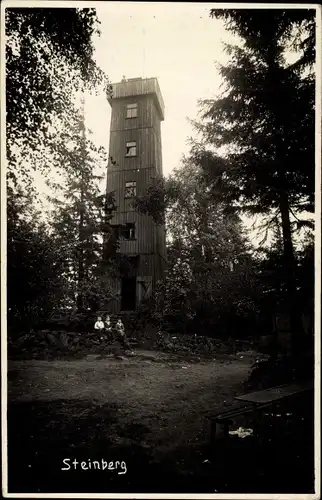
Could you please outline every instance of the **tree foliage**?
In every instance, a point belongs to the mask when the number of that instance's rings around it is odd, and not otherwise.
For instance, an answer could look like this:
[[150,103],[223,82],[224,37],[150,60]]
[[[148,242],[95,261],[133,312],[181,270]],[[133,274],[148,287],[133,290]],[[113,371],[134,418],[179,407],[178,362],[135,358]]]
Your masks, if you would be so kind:
[[[47,319],[53,311],[70,309],[74,304],[76,295],[83,297],[92,304],[99,293],[104,294],[102,284],[94,272],[102,256],[103,231],[106,231],[109,209],[106,205],[104,195],[98,190],[96,171],[105,161],[102,148],[98,148],[88,138],[85,142],[79,125],[84,123],[77,111],[79,94],[103,89],[109,94],[111,90],[107,77],[97,65],[94,56],[93,37],[99,34],[97,17],[94,9],[64,8],[6,8],[5,13],[6,51],[6,114],[7,177],[8,263],[8,307],[10,314],[10,321],[19,318],[19,325],[37,324],[41,319]],[[52,189],[54,213],[47,216],[47,222],[35,222],[46,218],[35,209],[39,193],[33,184],[32,177],[34,171],[39,179],[43,176]]]
[[19,195],[8,197],[7,213],[8,217],[7,230],[7,287],[8,325],[10,330],[23,329],[27,330],[46,318],[62,306],[66,284],[62,271],[59,247],[55,245],[53,240],[48,233],[48,227],[43,223],[39,222],[39,215],[32,205],[29,197],[20,192]]
[[[223,80],[223,93],[217,98],[200,101],[201,119],[193,123],[201,138],[192,142],[191,152],[182,169],[167,179],[161,179],[151,185],[146,195],[137,201],[138,209],[151,215],[156,222],[163,222],[162,211],[165,215],[170,243],[168,255],[171,279],[175,275],[173,264],[177,258],[187,259],[193,276],[194,297],[188,296],[194,311],[207,310],[204,317],[237,317],[256,315],[265,308],[272,312],[283,303],[286,308],[298,310],[298,269],[295,263],[293,240],[294,231],[304,225],[312,226],[312,221],[297,220],[297,214],[314,210],[314,111],[314,11],[253,10],[213,10],[212,16],[223,19],[227,28],[240,36],[240,46],[225,46],[231,62],[218,68]],[[270,228],[279,233],[279,247],[265,256],[264,262],[253,260],[242,236],[241,226],[237,215],[239,211],[248,214],[261,214]],[[296,61],[289,64],[284,53],[291,47],[298,52]],[[167,294],[165,284],[164,293],[170,297],[175,285],[171,282]],[[293,328],[299,324],[297,315],[292,313]]]
[[91,308],[98,309],[102,296],[108,294],[103,282],[105,270],[103,266],[103,247],[105,236],[109,229],[109,221],[113,214],[116,207],[112,194],[108,195],[110,203],[108,207],[106,193],[102,193],[98,182],[103,179],[104,168],[107,162],[106,153],[102,147],[97,148],[86,134],[84,119],[81,113],[75,111],[74,115],[69,116],[69,123],[65,131],[57,141],[56,150],[57,157],[63,166],[64,174],[59,182],[47,182],[57,195],[50,198],[55,207],[51,217],[51,225],[56,243],[62,250],[64,273],[70,289],[69,302],[81,311]]
[[[227,11],[223,16],[229,20],[229,27],[241,36],[243,43],[242,47],[225,47],[232,60],[225,66],[220,66],[219,70],[225,84],[225,89],[219,98],[200,101],[201,121],[195,123],[196,129],[202,134],[203,144],[195,144],[192,150],[196,162],[202,165],[214,180],[217,188],[219,182],[222,195],[227,201],[240,203],[243,210],[252,213],[266,213],[272,209],[280,208],[281,195],[287,193],[289,205],[296,211],[307,210],[314,211],[314,81],[311,75],[304,77],[296,72],[293,66],[287,64],[283,54],[284,46],[282,42],[285,29],[279,23],[279,16],[272,11],[272,22],[268,23],[261,9],[261,15],[248,11],[242,15],[238,11]],[[210,147],[217,149],[224,146],[227,153],[222,157],[212,153]]]
[[[161,328],[177,331],[205,332],[215,336],[248,334],[259,326],[258,319],[284,305],[285,298],[292,296],[286,306],[296,307],[308,295],[313,298],[313,246],[308,243],[298,255],[296,267],[292,239],[295,228],[289,215],[314,210],[314,13],[308,10],[248,10],[213,10],[211,16],[223,19],[227,28],[241,37],[241,46],[225,46],[231,62],[218,68],[225,86],[219,98],[200,101],[201,119],[194,124],[201,137],[192,143],[190,154],[168,178],[154,179],[145,195],[136,200],[135,208],[151,216],[157,224],[167,223],[168,245],[168,271],[156,288],[152,313]],[[74,99],[75,92],[96,88],[101,84],[110,92],[107,79],[94,61],[92,38],[99,28],[94,9],[6,9],[6,50],[8,190],[8,295],[9,319],[12,325],[33,325],[58,310],[96,311],[114,297],[104,278],[126,263],[114,258],[118,242],[110,221],[116,208],[113,193],[102,194],[99,184],[106,162],[105,152],[90,140]],[[271,250],[262,253],[262,259],[256,259],[243,231],[238,212],[264,215],[276,233]],[[53,192],[51,200],[54,206],[49,225],[37,222],[34,193],[28,181],[28,168],[44,173]],[[299,54],[295,62],[287,63],[284,51],[291,47]],[[57,172],[55,180],[49,178],[47,171]],[[25,173],[25,183],[17,179]],[[297,302],[292,301],[296,289]]]
[[192,300],[192,286],[193,276],[188,259],[182,259],[178,257],[166,273],[164,279],[158,283],[155,296],[155,319],[162,330],[185,331],[187,325],[194,315]]
[[304,69],[313,69],[315,61],[315,10],[311,9],[246,9],[212,9],[210,13],[211,17],[218,19],[224,20],[226,29],[240,36],[244,40],[249,41],[252,46],[261,52],[269,47],[272,40],[272,36],[280,42],[285,47],[295,50],[298,54],[296,61],[292,64],[293,69],[300,71]]
[[[58,130],[54,122],[68,113],[74,91],[84,88],[95,88],[102,84],[109,90],[107,78],[94,61],[92,36],[98,32],[98,20],[94,9],[62,8],[6,8],[5,13],[6,53],[6,135],[8,174],[11,180],[15,180],[19,174],[27,175],[26,161],[29,157],[29,168],[34,169],[40,165],[34,159],[35,151],[41,152],[42,146],[55,139]],[[46,162],[42,162],[42,168],[46,169]]]
[[238,216],[226,213],[226,205],[212,196],[212,192],[206,180],[202,170],[192,163],[191,158],[186,158],[179,169],[174,170],[174,174],[167,179],[167,209],[166,213],[167,223],[167,230],[172,239],[187,252],[192,248],[195,253],[198,251],[200,258],[205,262],[218,262],[228,267],[233,262],[237,255],[245,252],[245,240],[242,235],[241,223]]
[[[215,194],[246,213],[271,215],[271,223],[279,219],[283,240],[283,265],[281,270],[286,283],[286,306],[291,316],[294,345],[300,337],[301,324],[296,279],[296,265],[291,214],[314,210],[315,175],[315,144],[314,129],[315,123],[314,94],[315,86],[314,71],[302,71],[308,63],[314,63],[311,50],[314,16],[311,11],[302,11],[300,15],[290,15],[288,11],[266,10],[228,11],[212,11],[213,16],[224,19],[226,27],[240,37],[240,46],[225,46],[230,58],[228,65],[218,67],[225,87],[219,98],[200,101],[201,120],[194,125],[202,137],[201,142],[193,144],[192,151],[194,162],[202,167],[213,185]],[[286,43],[294,39],[297,50],[302,51],[298,58],[299,64],[288,63],[286,56]],[[225,149],[225,154],[218,155],[218,148]],[[301,28],[306,29],[307,36],[303,38]]]
[[164,279],[159,282],[156,293],[155,314],[160,327],[176,331],[201,330],[209,334],[212,326],[216,325],[216,333],[225,335],[231,328],[231,322],[228,318],[243,318],[247,315],[256,315],[255,300],[258,288],[251,274],[251,250],[243,233],[241,222],[236,214],[229,213],[225,203],[215,198],[202,169],[194,164],[190,158],[185,158],[180,166],[168,178],[157,180],[137,202],[139,210],[152,216],[157,223],[166,222],[168,240],[167,251],[168,269]]

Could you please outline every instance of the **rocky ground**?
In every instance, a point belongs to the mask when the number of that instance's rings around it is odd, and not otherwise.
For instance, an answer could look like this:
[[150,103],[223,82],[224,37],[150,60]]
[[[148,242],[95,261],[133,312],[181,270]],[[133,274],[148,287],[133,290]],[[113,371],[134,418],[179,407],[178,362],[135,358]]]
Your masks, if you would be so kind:
[[[111,338],[105,337],[101,338],[97,333],[82,333],[62,331],[41,330],[21,335],[8,344],[9,357],[17,359],[41,359],[63,357],[82,358],[88,354],[119,354],[119,345],[115,336]],[[130,335],[129,340],[133,348],[163,352],[177,356],[194,356],[204,358],[226,359],[237,354],[237,357],[254,357],[258,355],[253,339],[235,340],[230,338],[225,340],[218,338],[213,338],[196,335],[172,335],[168,333],[142,330],[142,332]]]

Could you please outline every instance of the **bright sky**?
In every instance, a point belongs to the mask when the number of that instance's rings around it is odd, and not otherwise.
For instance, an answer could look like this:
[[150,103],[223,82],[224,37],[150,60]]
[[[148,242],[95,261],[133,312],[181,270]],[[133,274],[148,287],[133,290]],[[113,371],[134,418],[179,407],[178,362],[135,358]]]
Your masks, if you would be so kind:
[[[95,40],[96,56],[99,65],[108,75],[112,83],[120,81],[124,74],[126,78],[143,77],[157,77],[165,105],[165,120],[162,124],[163,170],[165,175],[169,174],[173,168],[179,165],[182,154],[188,152],[187,138],[194,133],[187,119],[197,117],[197,99],[214,96],[218,93],[221,80],[214,61],[226,62],[222,47],[222,41],[231,41],[231,36],[224,29],[222,23],[209,17],[210,9],[216,4],[162,3],[120,3],[108,2],[98,4],[97,13],[101,23],[101,37]],[[97,140],[108,149],[109,140],[110,108],[105,96],[87,98],[86,113],[87,126],[92,129]]]
[[[98,64],[107,74],[111,83],[119,82],[122,78],[149,77],[157,77],[165,105],[165,120],[162,124],[162,141],[163,171],[166,176],[180,164],[181,156],[189,152],[188,138],[196,135],[187,118],[193,119],[197,117],[197,100],[204,98],[217,97],[222,81],[215,62],[226,64],[229,58],[224,51],[223,43],[239,43],[225,29],[223,23],[209,17],[210,10],[219,5],[208,3],[187,3],[93,2],[100,21],[101,36],[94,39],[95,55]],[[93,131],[92,139],[108,151],[111,111],[105,95],[87,96],[85,105],[86,115],[86,126]],[[242,217],[249,230],[253,221],[247,217]],[[259,237],[251,230],[251,238],[258,241],[263,237]]]

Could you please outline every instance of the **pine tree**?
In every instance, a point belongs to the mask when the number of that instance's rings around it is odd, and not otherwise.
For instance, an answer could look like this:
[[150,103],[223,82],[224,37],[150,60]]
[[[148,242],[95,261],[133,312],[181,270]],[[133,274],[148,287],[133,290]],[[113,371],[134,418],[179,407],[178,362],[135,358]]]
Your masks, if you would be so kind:
[[[96,190],[95,183],[85,184],[90,177],[90,168],[83,170],[83,178],[76,174],[76,165],[92,162],[87,156],[89,150],[97,157],[100,153],[87,141],[87,152],[82,158],[81,135],[75,116],[75,95],[80,90],[96,91],[103,87],[106,92],[110,92],[109,80],[93,59],[93,35],[99,34],[98,27],[99,23],[94,9],[62,8],[9,8],[5,8],[6,54],[6,133],[7,169],[8,281],[10,285],[10,296],[9,303],[11,319],[26,318],[24,304],[28,303],[31,311],[41,313],[47,310],[47,317],[55,307],[63,309],[74,304],[74,298],[78,292],[80,309],[83,295],[95,297],[101,292],[94,270],[98,265],[103,228],[94,230],[94,225],[103,220],[105,195]],[[39,216],[37,206],[40,196],[33,182],[33,174],[46,177],[50,184],[50,176],[54,171],[56,175],[56,187],[59,194],[70,194],[70,198],[57,197],[54,219],[49,227],[44,223],[44,212]],[[15,279],[19,283],[19,274],[25,285],[14,295]],[[65,177],[74,170],[70,181]],[[70,117],[71,127],[65,126]],[[41,220],[36,224],[37,217]]]
[[100,192],[99,181],[103,179],[102,170],[106,164],[106,155],[103,147],[97,148],[86,135],[83,112],[75,111],[74,116],[69,116],[69,122],[64,133],[56,147],[56,154],[64,169],[64,181],[57,182],[49,181],[50,186],[55,189],[58,196],[50,198],[55,207],[52,220],[53,234],[62,249],[65,261],[65,272],[70,285],[70,300],[80,313],[89,308],[98,307],[100,297],[107,292],[103,288],[103,272],[102,268],[104,236],[108,230],[109,220],[112,216],[115,205],[112,194],[109,195],[109,206],[107,206],[106,194]]
[[[260,9],[252,11],[214,11],[215,17],[224,17],[228,28],[241,37],[242,46],[227,46],[226,50],[231,57],[230,63],[219,68],[226,86],[221,98],[201,101],[202,121],[194,124],[203,137],[203,144],[196,143],[192,149],[193,160],[202,166],[213,183],[215,195],[251,214],[271,214],[275,222],[278,213],[283,237],[284,263],[283,267],[288,291],[288,309],[291,315],[294,346],[294,351],[299,351],[300,345],[297,341],[301,330],[296,293],[295,272],[295,260],[290,212],[314,211],[314,76],[309,72],[302,74],[294,64],[288,64],[284,56],[285,40],[293,26],[286,14],[280,15],[281,11]],[[228,153],[220,156],[213,151],[223,146]]]
[[35,208],[29,195],[20,190],[19,195],[12,196],[9,187],[8,192],[7,217],[7,303],[8,333],[9,339],[13,339],[13,332],[27,331],[31,328],[35,328],[41,322],[47,320],[49,316],[64,305],[64,295],[66,283],[64,279],[59,250],[49,232],[48,227],[41,219],[39,213]]

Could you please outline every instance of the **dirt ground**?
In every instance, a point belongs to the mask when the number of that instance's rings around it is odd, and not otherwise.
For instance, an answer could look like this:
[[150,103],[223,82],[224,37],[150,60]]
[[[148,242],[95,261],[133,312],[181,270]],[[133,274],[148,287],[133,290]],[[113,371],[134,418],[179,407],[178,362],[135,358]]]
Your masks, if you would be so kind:
[[[253,360],[249,358],[230,361],[211,360],[185,361],[161,353],[138,351],[135,357],[121,359],[103,358],[93,355],[77,360],[44,360],[8,361],[8,406],[9,492],[180,492],[225,491],[225,483],[220,483],[209,468],[207,445],[209,438],[209,422],[207,415],[229,407],[234,403],[234,396],[243,392],[243,382],[247,377]],[[78,470],[62,471],[63,458],[82,460],[117,460],[126,462],[127,473],[123,475],[100,470],[90,471]]]
[[163,449],[199,438],[201,434],[207,432],[205,414],[212,411],[216,413],[218,409],[232,404],[234,395],[242,390],[241,384],[248,375],[251,360],[229,363],[215,361],[191,363],[184,361],[167,361],[167,356],[160,353],[140,352],[138,356],[121,360],[115,359],[101,359],[94,355],[81,360],[69,361],[44,361],[10,362],[8,376],[10,401],[44,401],[67,400],[91,401],[94,407],[109,403],[117,406],[119,422],[126,424],[136,422],[150,429],[145,438],[149,445],[158,443],[155,454]]

